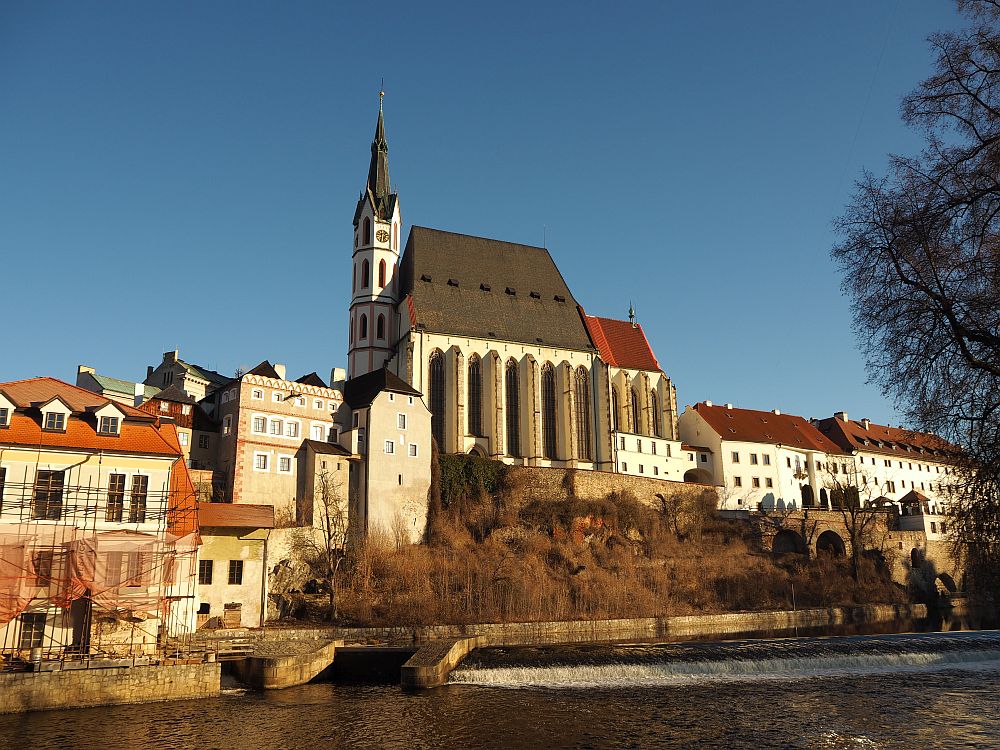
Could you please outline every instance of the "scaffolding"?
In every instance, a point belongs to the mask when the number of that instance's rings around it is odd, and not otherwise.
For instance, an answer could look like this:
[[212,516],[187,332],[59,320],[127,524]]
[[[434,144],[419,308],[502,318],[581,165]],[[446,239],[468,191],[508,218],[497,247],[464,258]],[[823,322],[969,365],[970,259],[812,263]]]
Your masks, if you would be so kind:
[[0,670],[59,669],[104,660],[135,664],[157,662],[184,649],[195,628],[198,532],[196,495],[183,459],[176,460],[161,485],[152,488],[148,474],[110,473],[95,469],[90,457],[58,472],[25,462],[21,476],[11,476],[11,465],[0,473]]

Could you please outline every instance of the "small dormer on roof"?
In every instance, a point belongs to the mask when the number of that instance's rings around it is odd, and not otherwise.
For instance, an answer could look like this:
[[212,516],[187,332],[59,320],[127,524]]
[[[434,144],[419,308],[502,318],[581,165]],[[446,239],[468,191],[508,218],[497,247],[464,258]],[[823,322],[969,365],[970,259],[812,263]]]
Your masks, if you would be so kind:
[[10,426],[16,406],[12,399],[4,393],[4,391],[0,389],[0,430]]
[[48,431],[65,432],[68,420],[72,413],[72,409],[60,396],[56,396],[37,405],[42,415],[42,429]]
[[92,409],[96,419],[98,434],[106,436],[119,436],[121,432],[122,421],[126,415],[124,411],[113,401],[108,401],[107,403]]

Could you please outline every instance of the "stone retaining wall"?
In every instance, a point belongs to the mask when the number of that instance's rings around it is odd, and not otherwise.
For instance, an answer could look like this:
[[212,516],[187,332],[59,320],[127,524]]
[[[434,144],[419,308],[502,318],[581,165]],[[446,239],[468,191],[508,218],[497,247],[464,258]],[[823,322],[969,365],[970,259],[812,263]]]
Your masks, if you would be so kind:
[[717,490],[714,486],[692,483],[686,483],[601,471],[578,471],[555,468],[527,467],[513,467],[510,471],[511,481],[525,489],[524,494],[534,499],[548,501],[559,501],[571,496],[588,499],[603,499],[613,492],[629,492],[645,505],[657,507],[659,494],[666,497],[681,495],[692,498],[708,493],[715,499]]
[[220,665],[216,663],[94,669],[79,669],[49,672],[15,673],[0,674],[0,714],[25,712],[29,711],[215,697],[220,694]]

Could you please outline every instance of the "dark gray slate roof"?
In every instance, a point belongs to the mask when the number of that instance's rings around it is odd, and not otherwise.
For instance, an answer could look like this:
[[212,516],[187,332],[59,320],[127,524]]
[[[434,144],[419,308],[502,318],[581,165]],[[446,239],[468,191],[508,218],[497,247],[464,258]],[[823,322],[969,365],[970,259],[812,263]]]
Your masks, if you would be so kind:
[[579,350],[593,349],[572,294],[546,249],[414,226],[410,232],[401,267],[402,293],[412,294],[415,323],[433,332]]
[[325,388],[327,387],[326,383],[322,380],[315,371],[296,379],[295,382]]
[[338,444],[323,442],[309,439],[303,440],[303,445],[311,449],[317,453],[330,455],[351,456],[350,452]]
[[351,379],[345,383],[344,394],[344,399],[351,408],[356,408],[369,405],[381,391],[387,391],[408,395],[421,396],[421,393],[389,370],[383,368]]

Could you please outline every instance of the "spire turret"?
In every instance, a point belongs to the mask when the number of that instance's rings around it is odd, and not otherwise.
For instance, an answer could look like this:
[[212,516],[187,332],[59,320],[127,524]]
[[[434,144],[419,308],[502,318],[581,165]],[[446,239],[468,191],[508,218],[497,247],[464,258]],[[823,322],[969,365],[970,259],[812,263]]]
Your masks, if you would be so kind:
[[371,157],[367,181],[367,190],[374,204],[376,216],[383,219],[391,215],[394,196],[391,190],[388,161],[388,148],[385,136],[384,121],[382,102],[384,91],[379,91],[379,112],[373,141],[371,145]]

